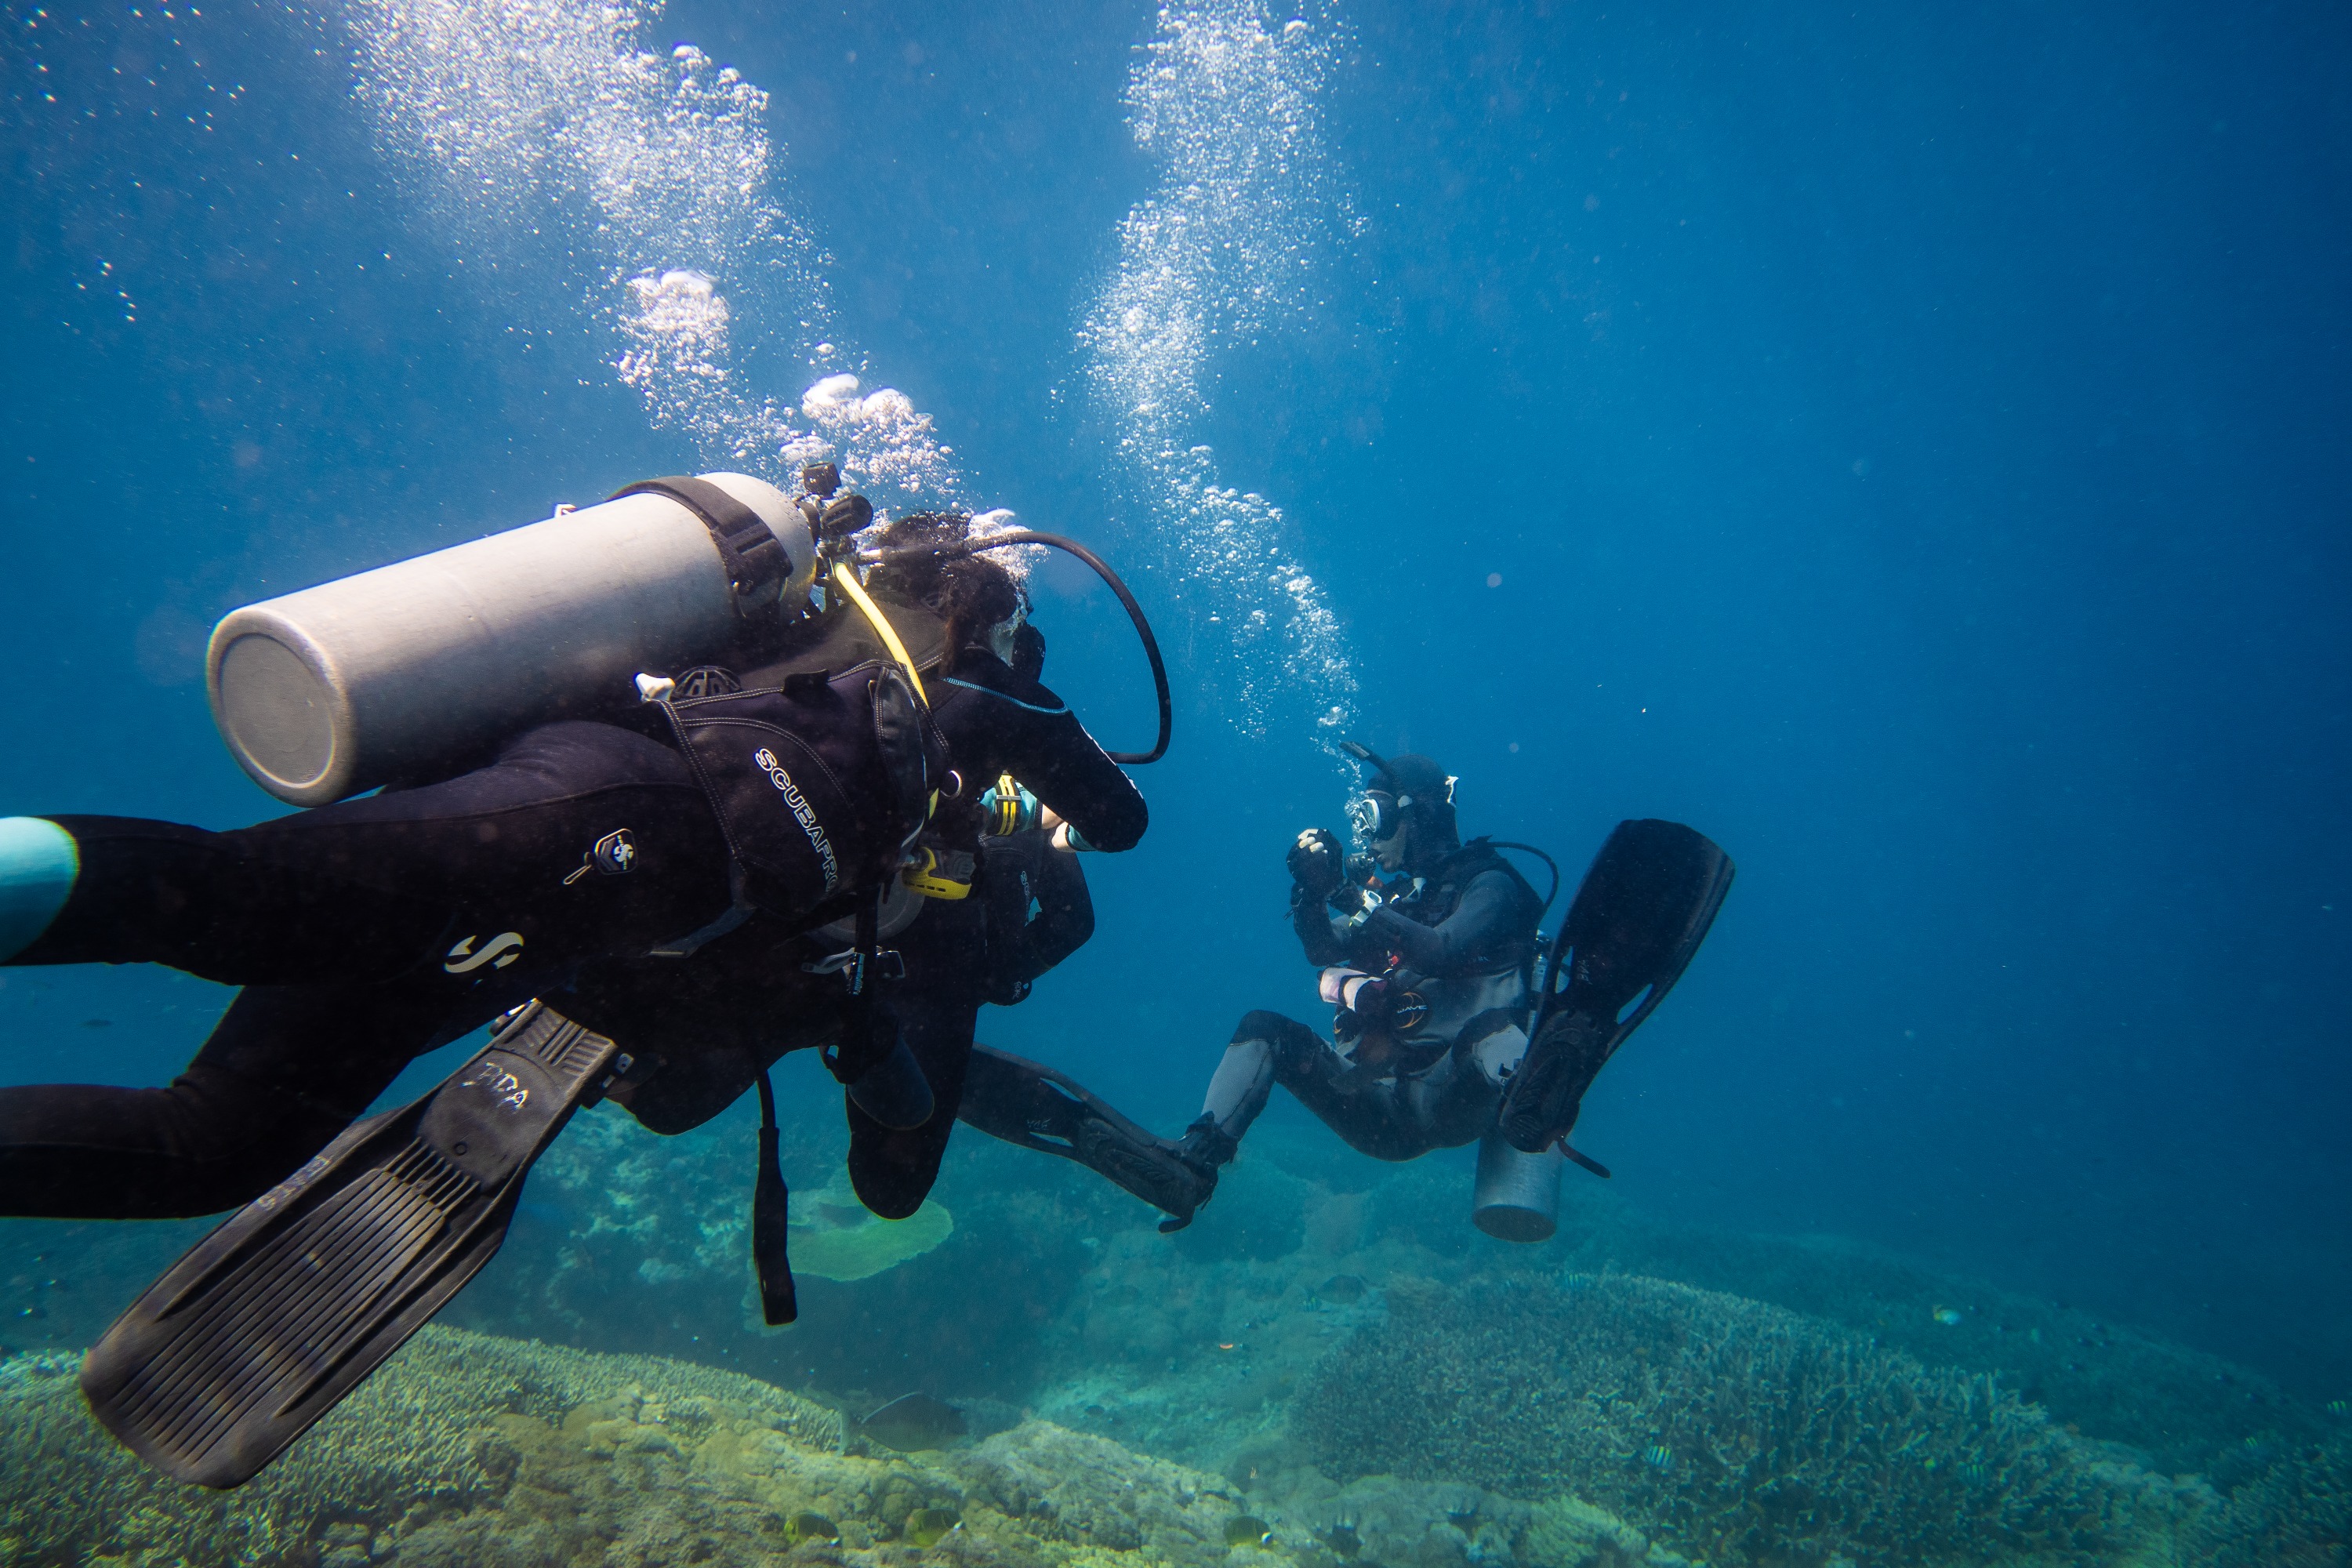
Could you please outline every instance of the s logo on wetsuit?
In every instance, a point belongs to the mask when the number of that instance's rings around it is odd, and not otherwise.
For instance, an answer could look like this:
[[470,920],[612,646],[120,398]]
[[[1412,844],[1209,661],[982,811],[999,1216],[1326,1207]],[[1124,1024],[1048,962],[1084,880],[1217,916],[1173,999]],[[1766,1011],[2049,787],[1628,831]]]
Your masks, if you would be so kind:
[[469,935],[452,947],[443,966],[446,972],[454,974],[467,973],[487,964],[496,968],[504,968],[520,957],[525,940],[519,932],[509,931],[499,934],[478,952],[474,952],[475,936]]

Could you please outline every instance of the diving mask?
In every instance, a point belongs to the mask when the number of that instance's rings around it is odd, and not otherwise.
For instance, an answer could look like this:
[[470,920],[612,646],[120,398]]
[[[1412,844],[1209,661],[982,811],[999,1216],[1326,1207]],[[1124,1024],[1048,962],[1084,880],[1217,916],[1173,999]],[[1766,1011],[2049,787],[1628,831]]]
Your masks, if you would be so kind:
[[1392,837],[1404,824],[1403,811],[1411,805],[1411,796],[1400,796],[1384,790],[1366,790],[1349,801],[1347,809],[1351,829],[1360,842],[1379,843]]

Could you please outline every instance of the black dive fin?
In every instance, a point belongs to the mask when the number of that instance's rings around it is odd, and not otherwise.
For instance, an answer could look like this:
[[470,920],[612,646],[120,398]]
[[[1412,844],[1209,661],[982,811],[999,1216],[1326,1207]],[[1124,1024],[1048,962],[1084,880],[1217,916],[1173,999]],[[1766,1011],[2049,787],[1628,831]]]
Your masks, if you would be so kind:
[[245,1207],[184,1256],[113,1324],[83,1361],[80,1384],[96,1416],[131,1449],[174,1479],[217,1488],[237,1487],[265,1467],[404,1343],[489,1260],[502,1242],[530,1167],[581,1104],[593,1100],[620,1057],[614,1043],[534,1003],[465,1067],[415,1104],[356,1123],[289,1178]]
[[1654,818],[1621,822],[1595,858],[1550,949],[1546,985],[1530,1028],[1531,1044],[1507,1089],[1497,1116],[1506,1141],[1523,1152],[1538,1152],[1566,1137],[1574,1125],[1582,1096],[1601,1068],[1678,980],[1709,929],[1736,870],[1720,847],[1688,826]]
[[1130,1194],[1185,1222],[1213,1190],[1214,1182],[1179,1158],[1171,1144],[1137,1125],[1076,1080],[1039,1063],[978,1045],[969,1060],[959,1119],[1001,1140],[1083,1163]]

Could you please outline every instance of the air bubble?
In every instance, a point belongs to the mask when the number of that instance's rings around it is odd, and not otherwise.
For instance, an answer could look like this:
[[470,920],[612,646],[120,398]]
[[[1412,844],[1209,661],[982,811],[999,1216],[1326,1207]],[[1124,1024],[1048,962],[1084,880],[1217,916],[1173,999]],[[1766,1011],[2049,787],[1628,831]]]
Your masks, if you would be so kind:
[[1129,80],[1130,127],[1138,144],[1161,163],[1160,184],[1119,226],[1119,262],[1102,285],[1082,327],[1089,389],[1133,467],[1126,479],[1138,510],[1150,517],[1171,567],[1210,590],[1196,602],[1229,656],[1236,721],[1252,731],[1305,724],[1344,729],[1357,689],[1347,637],[1313,574],[1290,558],[1282,510],[1260,494],[1222,485],[1215,450],[1196,437],[1209,415],[1214,345],[1248,342],[1306,318],[1315,308],[1308,259],[1328,252],[1335,220],[1343,232],[1352,226],[1328,167],[1318,96],[1331,67],[1336,26],[1312,40],[1305,18],[1278,23],[1257,0],[1198,0],[1161,9],[1158,33]]

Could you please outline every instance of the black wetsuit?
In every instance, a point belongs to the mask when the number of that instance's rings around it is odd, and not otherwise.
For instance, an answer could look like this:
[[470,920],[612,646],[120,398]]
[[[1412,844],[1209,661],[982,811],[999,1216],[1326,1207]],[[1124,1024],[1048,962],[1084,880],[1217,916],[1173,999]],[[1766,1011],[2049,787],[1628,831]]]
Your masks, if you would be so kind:
[[[829,944],[758,923],[716,942],[688,962],[638,958],[589,967],[549,1004],[616,1040],[633,1054],[658,1059],[656,1071],[615,1093],[653,1131],[674,1133],[699,1124],[749,1089],[761,1071],[786,1051],[835,1043],[851,1018],[842,978],[803,971]],[[919,918],[884,945],[897,952],[904,973],[876,986],[880,1023],[908,1046],[929,1084],[936,1109],[918,1129],[886,1129],[853,1103],[845,1106],[852,1134],[849,1167],[857,1194],[877,1214],[898,1218],[917,1209],[935,1179],[961,1099],[978,1010],[990,991],[989,910],[1001,861],[993,855],[982,862],[968,899],[927,900]],[[1149,820],[1142,796],[1057,696],[983,650],[966,649],[951,676],[926,672],[933,715],[965,785],[957,799],[942,800],[926,837],[948,850],[982,848],[977,795],[982,784],[1009,771],[1101,850],[1125,850],[1139,839]],[[1092,931],[1090,903],[1077,941]]]
[[247,1201],[299,1164],[366,1108],[415,1055],[463,1035],[593,960],[642,952],[708,924],[730,906],[728,844],[679,752],[625,728],[571,721],[524,731],[488,765],[444,783],[368,796],[222,834],[140,819],[59,816],[81,857],[74,891],[47,931],[13,963],[158,963],[244,988],[187,1069],[167,1089],[37,1084],[0,1089],[0,1214],[85,1217],[152,1217],[210,1213]]
[[[164,1089],[42,1084],[0,1089],[0,1215],[153,1218],[214,1212],[246,1202],[288,1173],[367,1108],[409,1061],[534,995],[582,1005],[582,1022],[615,1021],[625,1046],[672,1058],[634,1104],[657,1131],[681,1131],[730,1101],[782,1047],[823,1042],[838,1021],[840,981],[801,973],[803,920],[761,914],[686,959],[644,957],[729,915],[740,887],[711,799],[651,707],[621,724],[564,721],[518,734],[488,765],[444,782],[378,794],[223,834],[135,818],[55,817],[74,838],[81,867],[66,906],[14,963],[161,963],[244,989],[186,1070]],[[1142,799],[1056,697],[985,654],[970,652],[930,694],[963,779],[992,779],[1008,765],[1036,783],[1098,847],[1123,849],[1144,830]],[[947,1109],[921,1131],[943,1147],[981,986],[978,902],[906,945],[914,984],[889,1005]],[[862,621],[839,609],[789,629],[782,662],[750,672],[746,687],[772,690],[797,672],[851,677],[884,651]],[[919,609],[885,603],[918,663],[939,663],[940,623]],[[978,843],[977,805],[946,799],[932,833]],[[852,903],[847,888],[811,919],[826,919]]]
[[1295,899],[1292,921],[1309,963],[1345,967],[1383,979],[1390,998],[1410,993],[1426,1005],[1426,1015],[1404,1028],[1373,1018],[1346,1056],[1305,1025],[1275,1011],[1255,1010],[1242,1018],[1210,1088],[1203,1113],[1224,1137],[1237,1141],[1261,1110],[1277,1081],[1356,1149],[1381,1159],[1401,1160],[1475,1141],[1491,1120],[1503,1072],[1525,1050],[1526,966],[1531,958],[1541,900],[1495,849],[1479,841],[1444,856],[1421,878],[1396,878],[1384,905],[1354,927],[1333,919],[1319,900]]

